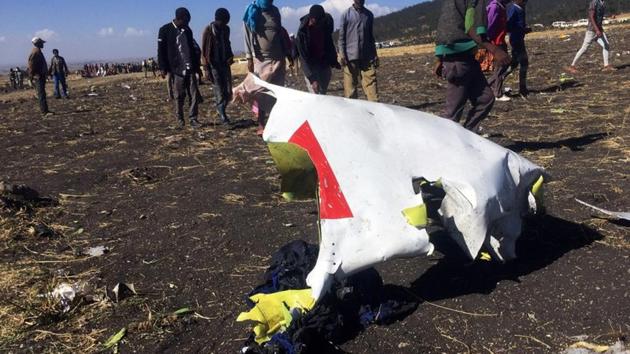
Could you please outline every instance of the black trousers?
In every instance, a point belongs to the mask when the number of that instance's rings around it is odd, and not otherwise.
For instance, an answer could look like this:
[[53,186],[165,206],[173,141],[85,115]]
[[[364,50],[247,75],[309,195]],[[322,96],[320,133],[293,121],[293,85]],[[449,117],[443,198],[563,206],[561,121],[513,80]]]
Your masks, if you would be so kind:
[[523,44],[513,45],[512,48],[512,61],[508,70],[505,75],[506,76],[513,72],[516,68],[520,66],[519,75],[519,89],[521,94],[527,94],[528,89],[527,86],[527,76],[529,63],[528,59],[528,55],[524,42]]
[[229,65],[212,65],[211,68],[212,75],[214,79],[214,90],[216,105],[218,109],[224,109],[231,100],[232,98],[232,78],[231,69]]
[[182,76],[170,73],[173,77],[173,91],[175,98],[176,117],[178,121],[184,121],[184,105],[187,96],[190,96],[190,102],[189,119],[192,121],[197,119],[198,113],[198,106],[201,101],[201,98],[198,87],[198,83],[196,75],[192,73]]
[[49,112],[49,109],[47,104],[46,89],[45,91],[46,81],[46,77],[44,76],[40,76],[35,78],[35,83],[37,94],[38,99],[41,113],[45,114]]
[[446,99],[446,105],[444,113],[444,117],[459,123],[464,114],[464,110],[467,102],[470,102],[471,106],[467,113],[463,126],[472,131],[476,131],[481,123],[488,115],[494,105],[495,99],[493,92],[481,70],[480,64],[472,54],[462,54],[448,58],[444,58],[443,65],[443,76],[447,80]]

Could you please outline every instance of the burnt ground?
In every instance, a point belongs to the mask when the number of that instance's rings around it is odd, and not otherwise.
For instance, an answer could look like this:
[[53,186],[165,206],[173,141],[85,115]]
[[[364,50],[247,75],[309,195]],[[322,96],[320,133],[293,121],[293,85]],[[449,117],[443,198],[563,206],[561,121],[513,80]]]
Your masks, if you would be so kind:
[[[231,130],[210,125],[197,132],[172,130],[171,104],[165,103],[164,83],[133,76],[76,85],[71,100],[49,102],[57,116],[41,119],[34,99],[0,97],[0,180],[28,185],[60,204],[5,210],[0,215],[0,352],[93,352],[123,327],[128,329],[119,349],[124,352],[172,352],[230,353],[238,351],[251,328],[234,320],[245,308],[244,295],[258,284],[274,250],[294,239],[317,241],[317,209],[314,202],[284,203],[279,194],[279,178],[266,148],[252,126]],[[439,251],[431,257],[392,261],[377,268],[393,292],[403,292],[421,302],[412,314],[389,326],[374,326],[361,333],[351,333],[341,349],[353,353],[558,352],[579,339],[608,345],[630,333],[630,242],[627,223],[603,219],[575,202],[574,197],[614,210],[629,210],[630,138],[630,78],[630,31],[615,31],[609,35],[614,50],[612,63],[620,69],[613,73],[600,73],[601,52],[593,47],[581,62],[583,71],[572,80],[560,83],[561,68],[569,62],[582,41],[582,33],[565,42],[557,38],[530,41],[530,88],[536,92],[527,101],[517,98],[508,103],[498,103],[484,126],[492,139],[544,166],[554,178],[546,187],[547,216],[529,220],[518,246],[519,260],[504,265],[481,261],[469,262],[436,234]],[[430,75],[432,58],[429,54],[383,58],[379,73],[382,101],[438,113],[443,103],[443,83]],[[102,294],[119,282],[133,283],[139,294],[116,302],[99,299],[76,301],[69,312],[61,316],[54,303],[40,296],[62,282],[85,282],[87,294]],[[100,257],[85,256],[83,250],[103,244],[111,251]],[[41,237],[29,230],[30,225],[45,224],[55,233]],[[210,115],[211,91],[203,85],[203,114]],[[251,116],[243,107],[230,107],[231,116],[247,119]],[[173,311],[187,306],[199,315],[172,316]],[[342,95],[340,76],[337,72],[331,94]],[[100,96],[87,97],[90,84]],[[302,80],[291,79],[292,84],[302,88]]]

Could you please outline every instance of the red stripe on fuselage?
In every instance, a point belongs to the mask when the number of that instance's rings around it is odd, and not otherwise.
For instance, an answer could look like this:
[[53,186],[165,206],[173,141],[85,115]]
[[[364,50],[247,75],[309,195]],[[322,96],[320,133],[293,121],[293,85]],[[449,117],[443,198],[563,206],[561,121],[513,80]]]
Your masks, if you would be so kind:
[[353,218],[352,212],[339,185],[333,170],[329,163],[327,158],[312,130],[307,120],[294,134],[290,139],[289,142],[299,146],[307,151],[317,171],[319,181],[320,201],[320,219],[334,219]]

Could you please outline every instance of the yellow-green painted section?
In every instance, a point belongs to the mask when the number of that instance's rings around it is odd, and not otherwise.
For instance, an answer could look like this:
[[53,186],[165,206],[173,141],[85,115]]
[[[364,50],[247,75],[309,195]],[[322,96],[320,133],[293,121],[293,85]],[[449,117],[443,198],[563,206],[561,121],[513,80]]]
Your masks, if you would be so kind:
[[425,203],[424,204],[413,207],[407,208],[402,211],[403,214],[406,218],[409,224],[415,227],[425,227],[428,223],[427,211]]
[[544,180],[544,176],[541,175],[537,181],[533,184],[531,191],[534,196],[536,200],[536,202],[539,206],[543,206],[544,200],[544,186],[543,188]]
[[297,145],[290,143],[268,143],[268,147],[275,163],[281,175],[281,191],[284,198],[289,201],[315,198],[317,187],[317,175],[316,170],[307,152]]

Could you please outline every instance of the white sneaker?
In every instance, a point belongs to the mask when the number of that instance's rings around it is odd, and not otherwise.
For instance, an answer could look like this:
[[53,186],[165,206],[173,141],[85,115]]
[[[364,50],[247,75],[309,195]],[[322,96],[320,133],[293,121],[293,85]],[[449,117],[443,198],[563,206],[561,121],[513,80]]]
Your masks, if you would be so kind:
[[511,98],[505,95],[503,95],[501,96],[497,98],[496,97],[496,101],[505,102],[511,101]]

